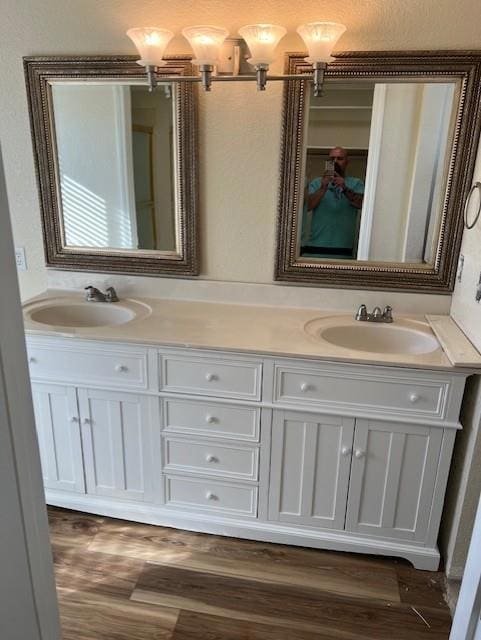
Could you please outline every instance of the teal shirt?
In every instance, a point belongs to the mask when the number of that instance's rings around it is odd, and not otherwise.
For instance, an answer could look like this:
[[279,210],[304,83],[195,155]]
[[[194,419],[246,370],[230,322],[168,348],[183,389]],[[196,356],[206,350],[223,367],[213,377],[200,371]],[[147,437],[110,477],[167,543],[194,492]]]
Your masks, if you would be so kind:
[[[319,204],[312,212],[311,233],[307,244],[311,246],[335,248],[352,248],[354,244],[357,222],[358,210],[351,204],[346,196],[331,184]],[[360,179],[352,177],[345,177],[345,183],[347,188],[358,194],[364,194],[364,184]],[[318,177],[311,181],[309,185],[309,196],[320,188],[322,179]]]

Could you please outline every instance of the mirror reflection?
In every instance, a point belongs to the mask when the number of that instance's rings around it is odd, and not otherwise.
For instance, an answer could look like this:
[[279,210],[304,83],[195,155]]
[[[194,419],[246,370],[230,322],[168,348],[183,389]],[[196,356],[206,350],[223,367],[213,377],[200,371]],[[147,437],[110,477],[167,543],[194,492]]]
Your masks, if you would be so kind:
[[177,252],[175,180],[175,114],[176,85],[165,82],[150,94],[146,86],[122,83],[80,82],[53,82],[51,88],[57,155],[57,164],[63,245],[68,248],[101,250]]
[[432,266],[436,254],[449,160],[452,148],[453,126],[457,105],[456,82],[410,82],[378,83],[363,81],[326,81],[322,97],[311,96],[307,106],[305,155],[303,161],[303,195],[297,234],[298,256],[311,260],[337,260],[409,263]]

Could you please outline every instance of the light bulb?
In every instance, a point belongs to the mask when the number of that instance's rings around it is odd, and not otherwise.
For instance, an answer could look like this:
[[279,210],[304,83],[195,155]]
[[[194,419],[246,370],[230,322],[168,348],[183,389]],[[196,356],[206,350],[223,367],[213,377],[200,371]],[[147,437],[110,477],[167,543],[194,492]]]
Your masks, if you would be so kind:
[[302,25],[297,28],[297,32],[301,35],[308,49],[309,56],[305,60],[313,64],[320,62],[326,63],[330,61],[332,52],[338,40],[346,30],[345,26],[341,24],[333,22],[315,22]]
[[167,63],[162,59],[166,48],[168,44],[174,35],[171,31],[164,29],[152,27],[146,27],[144,28],[132,28],[127,31],[127,35],[134,43],[138,50],[140,57],[138,63],[144,66],[162,66]]
[[224,28],[212,26],[193,26],[182,29],[182,33],[189,42],[197,58],[192,62],[197,65],[217,65],[220,50],[225,39],[228,35],[228,31]]
[[284,27],[270,24],[256,24],[252,25],[247,25],[239,29],[239,33],[245,40],[249,48],[251,56],[247,61],[252,65],[270,65],[275,59],[274,52],[276,47],[287,31]]

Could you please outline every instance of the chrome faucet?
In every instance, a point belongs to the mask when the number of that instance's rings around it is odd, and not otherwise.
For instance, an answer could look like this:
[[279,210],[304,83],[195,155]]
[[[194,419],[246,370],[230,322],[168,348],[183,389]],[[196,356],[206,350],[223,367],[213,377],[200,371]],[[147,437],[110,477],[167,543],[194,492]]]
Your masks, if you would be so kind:
[[393,323],[392,307],[388,305],[381,311],[380,307],[376,306],[373,310],[372,313],[368,313],[367,308],[365,304],[361,304],[354,318],[358,321],[363,321],[383,323]]
[[86,297],[86,301],[91,302],[103,302],[110,303],[120,301],[113,286],[107,288],[105,294],[95,287],[90,285],[84,288],[87,292]]

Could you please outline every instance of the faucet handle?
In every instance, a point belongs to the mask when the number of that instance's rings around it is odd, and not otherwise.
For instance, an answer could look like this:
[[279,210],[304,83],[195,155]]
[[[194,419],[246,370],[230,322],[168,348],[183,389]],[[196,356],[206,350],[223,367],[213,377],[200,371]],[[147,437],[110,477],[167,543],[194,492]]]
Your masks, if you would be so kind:
[[385,307],[382,315],[385,322],[393,322],[392,307],[388,305],[385,306]]
[[368,315],[367,308],[365,304],[361,304],[359,307],[357,312],[355,316],[355,319],[359,321],[365,321],[368,319]]
[[377,306],[373,309],[372,316],[375,320],[378,320],[382,318],[383,316],[383,314],[379,306]]
[[117,302],[120,300],[119,299],[115,290],[113,286],[111,286],[106,289],[106,301],[109,302]]
[[87,301],[88,301],[92,300],[95,296],[99,294],[100,292],[97,288],[91,285],[89,285],[84,288],[87,292],[86,297]]

